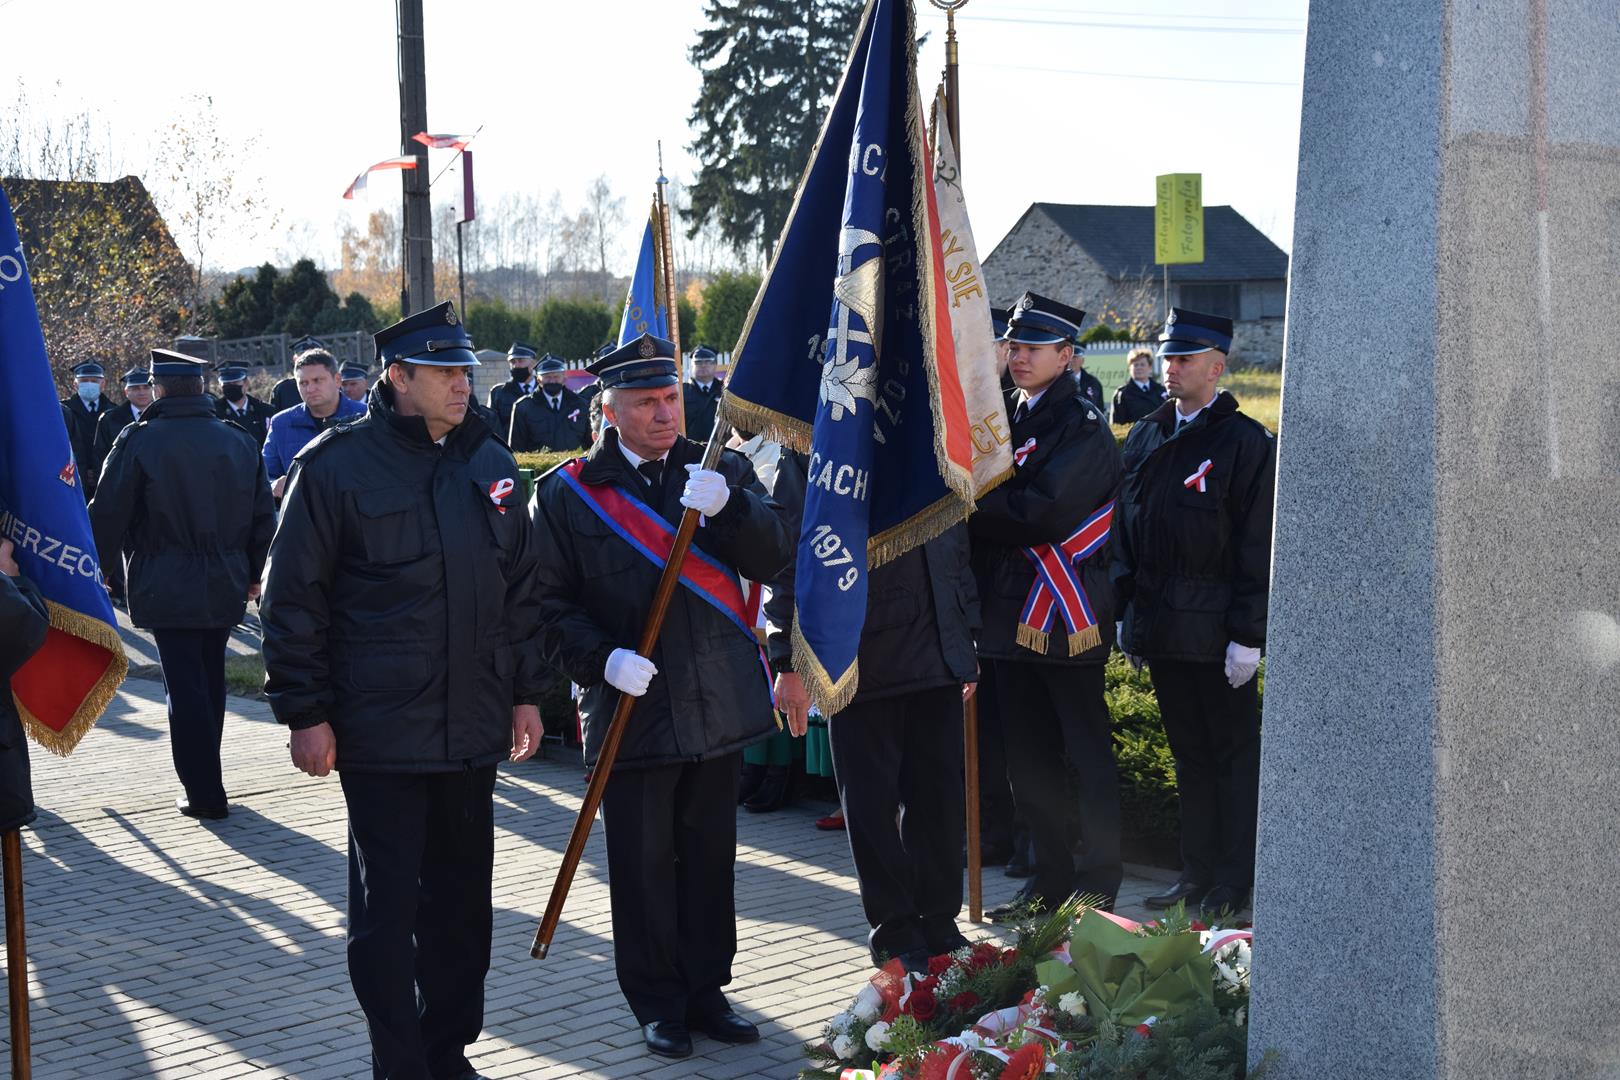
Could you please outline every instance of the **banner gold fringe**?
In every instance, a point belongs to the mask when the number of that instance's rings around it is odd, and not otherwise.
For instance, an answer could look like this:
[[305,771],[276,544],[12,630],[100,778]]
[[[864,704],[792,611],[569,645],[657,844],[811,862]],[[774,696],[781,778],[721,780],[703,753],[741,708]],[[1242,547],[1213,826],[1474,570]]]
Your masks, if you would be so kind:
[[788,448],[808,454],[813,427],[794,417],[738,397],[729,390],[722,395],[717,414],[735,429],[762,436],[769,441],[774,441]]
[[836,678],[829,675],[802,634],[799,623],[795,618],[791,636],[794,667],[804,684],[810,701],[819,707],[823,714],[830,717],[841,711],[851,703],[858,689],[858,661],[852,663],[844,673]]
[[[1016,629],[1015,637],[1017,644],[1044,656],[1048,651],[1050,639],[1047,633],[1021,622]],[[1068,656],[1074,657],[1101,644],[1101,632],[1099,627],[1093,626],[1079,632],[1067,635]]]
[[1017,644],[1044,656],[1049,646],[1049,634],[1026,624],[1020,623],[1015,631]]
[[110,651],[109,663],[65,727],[59,732],[45,723],[13,697],[26,731],[33,740],[55,756],[67,757],[102,715],[127,675],[128,664],[122,641],[114,627],[47,599],[46,603],[50,627]]

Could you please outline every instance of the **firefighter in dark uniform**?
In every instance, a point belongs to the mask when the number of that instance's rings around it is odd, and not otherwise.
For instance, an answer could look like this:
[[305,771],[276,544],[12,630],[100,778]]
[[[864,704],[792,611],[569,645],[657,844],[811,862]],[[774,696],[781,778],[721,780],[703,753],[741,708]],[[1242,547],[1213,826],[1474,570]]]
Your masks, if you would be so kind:
[[102,415],[97,422],[93,453],[93,469],[97,475],[117,436],[124,428],[137,421],[152,401],[153,395],[150,372],[145,368],[130,368],[120,377],[126,401]]
[[[1006,864],[1016,860],[1018,872],[1008,876],[1026,876],[1030,859],[1021,857],[1028,847],[1027,833],[1017,820],[1008,779],[1005,746],[993,665],[980,665],[979,683],[976,695],[978,716],[977,735],[980,793],[980,828],[981,858],[984,865]],[[998,373],[1003,394],[1016,390],[1008,369],[1006,333],[1011,315],[1010,309],[992,307],[990,311],[995,342]],[[983,582],[986,576],[980,573],[981,560],[976,553],[973,560],[975,579]]]
[[[1016,901],[991,913],[998,918],[1035,902],[1050,910],[1075,891],[1115,901],[1122,879],[1119,797],[1110,718],[1104,698],[1104,666],[1114,639],[1114,599],[1106,553],[1108,514],[1121,474],[1119,449],[1101,411],[1083,395],[1069,364],[1085,313],[1027,292],[1015,305],[1007,334],[1010,372],[1019,389],[1008,397],[1015,476],[982,497],[969,521],[980,569],[984,627],[979,640],[979,655],[994,666],[1012,795],[1034,843],[1034,873]],[[1059,579],[1065,587],[1060,593],[1047,581]],[[1035,558],[1045,571],[1038,579]]]
[[724,390],[723,380],[716,376],[717,352],[709,346],[700,344],[692,351],[693,378],[683,386],[685,419],[687,438],[706,443],[713,428],[719,402]]
[[597,507],[617,506],[620,517],[654,530],[672,530],[688,507],[706,516],[693,544],[725,574],[770,581],[792,558],[793,538],[744,457],[725,451],[713,471],[701,469],[704,446],[678,435],[679,384],[673,344],[646,334],[590,365],[602,384],[608,427],[585,458],[544,475],[529,505],[541,554],[537,573],[543,658],[584,689],[579,702],[587,765],[593,767],[621,693],[639,697],[603,799],[616,972],[651,1053],[672,1058],[691,1055],[693,1029],[728,1043],[755,1042],[759,1031],[732,1010],[724,994],[736,948],[733,875],[741,750],[776,731],[767,676],[753,632],[686,587],[676,588],[658,644],[649,658],[634,653],[661,569],[629,543]]
[[547,451],[570,451],[590,447],[591,433],[588,403],[565,386],[565,365],[561,359],[548,355],[538,363],[540,383],[534,393],[518,401],[512,410],[509,444],[514,452]]
[[1114,424],[1134,423],[1155,411],[1165,402],[1167,394],[1164,386],[1153,378],[1152,352],[1144,348],[1132,352],[1128,361],[1129,379],[1116,390],[1113,400],[1111,419]]
[[[963,901],[960,856],[964,840],[964,790],[955,780],[963,769],[963,704],[978,680],[974,638],[979,626],[979,603],[970,563],[967,526],[960,524],[870,572],[867,610],[858,651],[859,683],[852,701],[828,719],[835,778],[869,931],[869,956],[876,967],[897,956],[908,970],[926,973],[929,959],[968,944],[955,923]],[[773,582],[765,610],[777,701],[796,737],[806,733],[810,701],[801,677],[793,670],[794,570],[792,563]],[[797,536],[806,487],[806,456],[785,451],[777,468],[773,493],[793,534]]]
[[238,365],[223,365],[217,369],[221,384],[221,394],[216,403],[216,415],[244,429],[254,436],[256,445],[262,448],[267,436],[269,422],[275,411],[270,404],[253,397],[246,392],[245,382],[248,376],[248,369]]
[[340,365],[339,378],[340,392],[349,399],[364,404],[367,399],[370,388],[370,371],[363,363],[347,362]]
[[1265,641],[1276,461],[1275,440],[1263,426],[1240,411],[1236,398],[1216,388],[1232,343],[1232,321],[1222,317],[1173,308],[1159,342],[1170,400],[1132,428],[1124,448],[1125,478],[1118,502],[1114,574],[1123,603],[1121,651],[1148,664],[1176,768],[1181,814],[1183,865],[1180,881],[1144,902],[1155,908],[1183,902],[1212,912],[1241,910],[1247,903],[1254,873],[1259,761],[1259,713],[1256,674]]
[[166,691],[173,760],[185,793],[175,805],[186,816],[220,820],[229,812],[219,763],[225,707],[224,657],[231,628],[241,621],[248,601],[260,595],[260,577],[276,522],[263,461],[248,432],[216,417],[214,400],[204,392],[206,365],[200,360],[165,350],[155,350],[151,368],[157,400],[116,438],[88,513],[103,564],[127,555],[124,567],[129,614],[135,626],[153,630]]
[[1082,395],[1106,416],[1106,401],[1101,383],[1095,376],[1085,370],[1084,365],[1085,358],[1083,345],[1076,341],[1073,346],[1074,355],[1070,366],[1075,376]]
[[102,416],[115,408],[103,392],[105,381],[105,368],[99,363],[91,361],[73,366],[76,393],[64,399],[60,403],[81,488],[87,501],[93,497],[98,480],[94,448],[97,425]]
[[536,608],[530,586],[535,554],[513,457],[482,421],[466,416],[476,356],[451,304],[416,313],[375,335],[383,370],[364,416],[327,429],[296,457],[272,553],[263,609],[268,697],[278,720],[290,727],[292,763],[311,776],[338,770],[349,816],[348,970],[370,1031],[374,1077],[401,1080],[476,1077],[465,1051],[481,1034],[492,931],[493,791],[498,761],[529,758],[543,736],[537,706],[544,680],[531,639]]
[[536,363],[536,350],[523,342],[515,342],[510,345],[507,356],[510,379],[506,382],[493,387],[489,390],[487,407],[495,415],[498,425],[498,431],[504,438],[511,429],[511,421],[515,405],[535,391],[536,383],[532,373]]

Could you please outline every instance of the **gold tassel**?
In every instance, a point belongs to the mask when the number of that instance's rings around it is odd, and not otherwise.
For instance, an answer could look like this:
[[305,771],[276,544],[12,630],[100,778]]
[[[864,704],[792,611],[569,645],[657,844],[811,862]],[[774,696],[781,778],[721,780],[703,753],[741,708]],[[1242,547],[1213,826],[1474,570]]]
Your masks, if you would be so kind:
[[1016,640],[1018,644],[1041,655],[1045,655],[1049,647],[1049,636],[1047,632],[1039,630],[1021,622],[1016,629]]
[[729,388],[722,397],[718,409],[719,416],[736,429],[763,436],[769,441],[775,441],[786,447],[805,453],[809,452],[812,428],[798,419],[738,397]]
[[792,630],[792,640],[794,669],[801,677],[811,702],[819,707],[823,714],[830,717],[841,711],[851,703],[858,689],[858,665],[853,661],[847,670],[835,679],[824,668],[803,636],[796,618]]
[[114,627],[47,599],[46,603],[50,627],[110,651],[109,662],[81,704],[61,731],[53,729],[13,697],[27,734],[37,743],[56,756],[67,757],[94,725],[111,702],[127,674],[128,664],[122,641]]
[[966,518],[965,508],[955,495],[948,494],[903,522],[868,540],[867,548],[869,568],[876,568],[935,538]]
[[1099,627],[1094,625],[1086,629],[1068,636],[1068,652],[1071,657],[1082,653],[1101,644],[1101,633]]

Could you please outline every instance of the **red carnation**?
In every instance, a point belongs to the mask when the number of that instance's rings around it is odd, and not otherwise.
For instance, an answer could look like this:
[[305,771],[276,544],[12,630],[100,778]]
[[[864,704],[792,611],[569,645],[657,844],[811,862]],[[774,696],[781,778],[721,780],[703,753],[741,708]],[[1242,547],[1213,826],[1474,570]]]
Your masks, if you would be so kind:
[[1013,1053],[1000,1074],[999,1080],[1034,1080],[1044,1072],[1045,1058],[1044,1044],[1030,1041]]
[[964,991],[949,999],[948,1006],[953,1013],[965,1013],[978,1008],[981,1004],[981,999],[977,994],[971,991]]
[[1135,1028],[1136,1033],[1140,1035],[1144,1038],[1152,1038],[1152,1024],[1144,1022]]
[[925,987],[918,987],[912,991],[907,1000],[907,1011],[918,1021],[926,1023],[933,1019],[937,1011],[937,1001],[932,989]]
[[1201,932],[1205,931],[1209,928],[1199,920],[1192,920],[1190,923],[1190,931]]
[[1006,967],[1010,967],[1014,965],[1018,958],[1018,951],[1014,948],[1009,948],[1002,953],[1000,958],[1002,966]]
[[944,974],[951,966],[953,961],[949,955],[942,955],[930,957],[928,964],[928,976],[936,976]]

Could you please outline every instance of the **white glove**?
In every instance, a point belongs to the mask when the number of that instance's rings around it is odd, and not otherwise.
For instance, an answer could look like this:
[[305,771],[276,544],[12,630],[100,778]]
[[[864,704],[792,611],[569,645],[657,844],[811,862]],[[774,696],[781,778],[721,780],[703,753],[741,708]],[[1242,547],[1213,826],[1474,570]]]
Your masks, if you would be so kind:
[[1258,668],[1261,657],[1261,650],[1244,646],[1231,641],[1226,649],[1225,664],[1225,674],[1229,683],[1234,689],[1239,688],[1253,678]]
[[628,649],[619,648],[613,651],[606,662],[604,677],[607,682],[624,693],[636,698],[644,695],[652,679],[658,673],[655,665],[649,660]]
[[718,515],[728,502],[730,495],[730,488],[725,477],[718,472],[704,469],[695,463],[684,466],[689,474],[680,502],[684,506],[698,511],[706,517],[712,518]]

